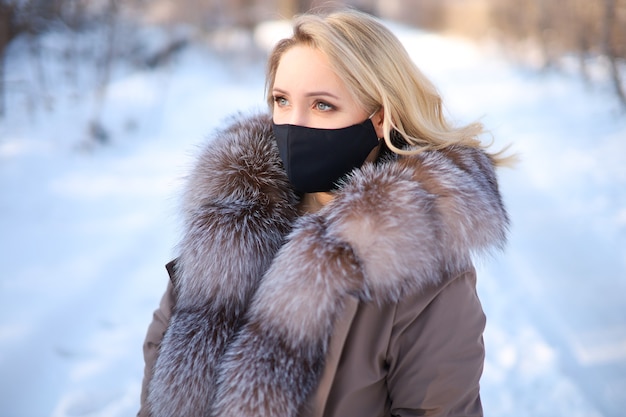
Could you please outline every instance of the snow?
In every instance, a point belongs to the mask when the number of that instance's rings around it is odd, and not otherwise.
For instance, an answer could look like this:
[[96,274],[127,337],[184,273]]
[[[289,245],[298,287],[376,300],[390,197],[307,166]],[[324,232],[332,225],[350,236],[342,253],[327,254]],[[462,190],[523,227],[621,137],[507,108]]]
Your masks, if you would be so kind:
[[[166,66],[149,72],[119,68],[114,72],[103,103],[94,104],[97,91],[79,76],[73,93],[67,93],[60,74],[48,80],[46,93],[36,94],[37,76],[18,47],[12,47],[7,69],[9,84],[7,117],[0,119],[0,372],[0,417],[78,416],[101,417],[134,416],[138,408],[143,370],[142,345],[144,334],[168,280],[163,265],[173,257],[178,236],[177,196],[197,146],[224,118],[236,112],[264,108],[264,62],[259,55],[212,50],[195,44]],[[499,170],[502,191],[514,224],[506,252],[479,263],[479,291],[488,320],[485,336],[487,355],[481,389],[485,411],[488,416],[619,416],[626,407],[626,147],[626,120],[608,86],[586,87],[574,74],[536,71],[511,64],[496,48],[391,25],[423,72],[441,89],[449,114],[462,123],[480,119],[492,133],[496,149],[511,144],[522,160],[516,168]],[[98,108],[111,143],[105,147],[88,141],[87,126]],[[285,32],[284,24],[261,25],[253,39],[265,49]]]

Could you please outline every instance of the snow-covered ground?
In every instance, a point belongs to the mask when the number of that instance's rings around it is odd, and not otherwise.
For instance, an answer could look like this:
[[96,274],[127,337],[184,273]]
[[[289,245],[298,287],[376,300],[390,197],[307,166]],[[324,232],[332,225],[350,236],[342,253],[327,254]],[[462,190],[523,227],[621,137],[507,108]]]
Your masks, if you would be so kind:
[[[263,85],[264,62],[255,55],[214,52],[198,45],[185,50],[172,64],[155,71],[115,72],[102,107],[102,123],[109,131],[111,145],[86,147],[87,123],[97,110],[90,90],[77,97],[58,96],[45,111],[32,93],[37,75],[16,47],[8,60],[7,78],[14,81],[8,95],[8,115],[0,121],[0,379],[0,417],[132,416],[137,412],[143,367],[142,340],[167,280],[163,265],[173,256],[177,239],[177,194],[196,147],[228,114],[264,108]],[[573,75],[537,72],[512,66],[494,50],[454,39],[393,26],[419,66],[440,87],[451,115],[461,122],[480,118],[491,131],[497,148],[511,143],[522,159],[517,168],[500,170],[501,186],[514,223],[507,253],[479,264],[479,290],[488,318],[486,334],[487,358],[482,384],[484,408],[488,417],[622,416],[626,407],[626,119],[607,87],[587,88]],[[261,44],[272,43],[275,26],[267,26],[258,39]],[[47,82],[49,94],[56,92],[56,79]]]

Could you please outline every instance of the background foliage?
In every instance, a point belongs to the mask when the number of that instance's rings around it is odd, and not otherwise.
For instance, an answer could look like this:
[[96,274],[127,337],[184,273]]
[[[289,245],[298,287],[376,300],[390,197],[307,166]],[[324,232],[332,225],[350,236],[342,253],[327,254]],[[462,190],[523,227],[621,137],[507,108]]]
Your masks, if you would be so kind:
[[[155,48],[146,48],[145,41],[138,36],[139,28],[147,24],[171,27],[183,24],[218,44],[221,38],[215,35],[229,29],[252,30],[259,22],[289,17],[311,9],[345,5],[361,9],[381,17],[430,30],[450,32],[480,41],[489,40],[506,49],[512,59],[544,69],[576,65],[576,69],[589,84],[609,81],[617,99],[626,107],[626,96],[623,77],[626,58],[626,0],[348,0],[331,2],[316,0],[33,0],[0,0],[0,117],[5,113],[7,89],[21,89],[19,75],[8,75],[4,72],[6,49],[19,38],[24,38],[19,47],[28,48],[34,68],[44,68],[38,63],[50,53],[57,53],[67,57],[67,68],[76,68],[77,63],[95,66],[97,75],[93,81],[99,86],[100,96],[105,95],[113,60],[124,60],[134,65],[155,66],[163,64],[189,41],[188,37],[175,36]],[[54,46],[41,42],[41,36],[51,31],[72,32],[78,36],[94,29],[107,32],[105,44],[94,45],[78,43],[63,50],[54,50]],[[47,74],[42,72],[37,76],[39,85],[30,88],[44,97],[32,100],[51,106],[51,98],[45,96]]]

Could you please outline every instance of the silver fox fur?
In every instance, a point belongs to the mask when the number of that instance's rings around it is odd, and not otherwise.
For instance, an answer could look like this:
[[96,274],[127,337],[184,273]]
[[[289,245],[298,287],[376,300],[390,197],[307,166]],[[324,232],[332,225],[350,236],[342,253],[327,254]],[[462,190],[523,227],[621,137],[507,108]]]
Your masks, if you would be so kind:
[[442,276],[469,268],[473,258],[504,246],[509,219],[500,198],[492,160],[481,150],[458,146],[411,156],[397,156],[376,164],[366,164],[344,179],[333,201],[318,213],[297,217],[296,206],[298,199],[284,174],[271,129],[271,117],[262,114],[233,118],[225,129],[217,131],[201,152],[188,180],[183,196],[184,232],[177,259],[175,284],[177,300],[169,326],[163,339],[148,394],[148,407],[153,417],[255,416],[260,417],[297,416],[319,383],[332,330],[347,297],[354,296],[366,302],[386,303],[396,301],[405,294],[418,292],[428,285],[437,285]]

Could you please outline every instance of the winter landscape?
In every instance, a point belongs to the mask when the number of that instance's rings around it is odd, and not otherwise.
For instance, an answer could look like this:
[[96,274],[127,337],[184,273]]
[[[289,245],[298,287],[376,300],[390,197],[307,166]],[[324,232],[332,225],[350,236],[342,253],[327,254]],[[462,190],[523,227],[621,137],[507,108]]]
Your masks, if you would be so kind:
[[[274,22],[260,26],[252,38],[227,36],[228,51],[192,43],[166,65],[154,70],[114,69],[103,100],[93,99],[100,92],[82,90],[80,95],[55,94],[67,81],[67,73],[46,79],[46,91],[34,95],[37,75],[17,43],[11,47],[5,78],[16,81],[7,93],[6,114],[0,124],[0,417],[129,417],[137,413],[143,372],[142,341],[167,280],[164,265],[176,254],[178,191],[196,148],[224,118],[236,112],[264,109],[264,52],[285,32],[285,24]],[[626,114],[610,91],[600,64],[593,86],[586,85],[574,71],[542,71],[513,63],[499,49],[390,24],[420,67],[441,89],[450,115],[460,123],[480,119],[492,133],[496,149],[511,144],[521,161],[514,169],[499,170],[502,189],[513,223],[507,252],[479,262],[479,291],[488,320],[485,336],[487,359],[482,382],[485,415],[493,417],[519,416],[619,417],[626,408]],[[99,135],[87,127],[96,113],[103,130]],[[73,82],[81,90],[83,73],[77,60]]]

